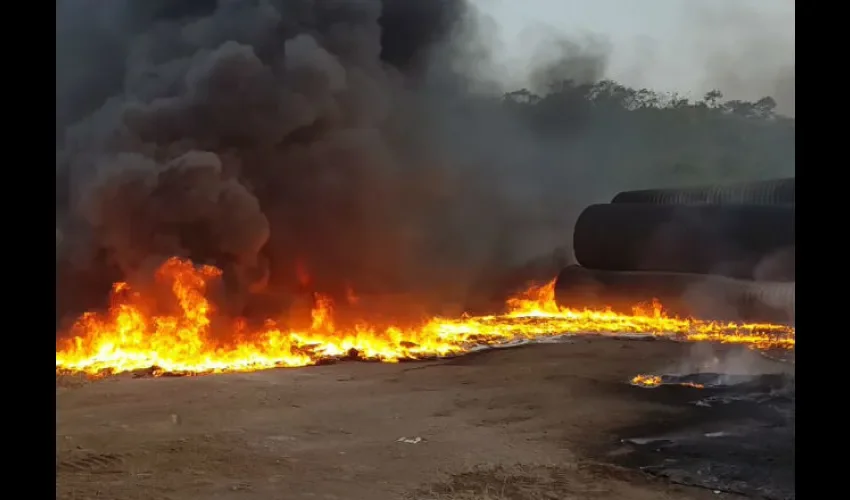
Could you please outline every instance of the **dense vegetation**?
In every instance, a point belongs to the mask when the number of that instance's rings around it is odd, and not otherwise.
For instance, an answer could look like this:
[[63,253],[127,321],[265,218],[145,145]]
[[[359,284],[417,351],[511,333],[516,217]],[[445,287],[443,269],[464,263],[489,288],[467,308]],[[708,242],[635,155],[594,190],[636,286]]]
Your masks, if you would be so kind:
[[592,161],[597,172],[617,172],[626,177],[619,180],[621,185],[634,187],[658,184],[673,185],[687,183],[745,180],[795,175],[795,119],[776,114],[776,102],[769,96],[753,102],[723,99],[721,91],[708,92],[701,100],[693,101],[675,94],[662,94],[650,90],[629,88],[608,79],[592,84],[578,84],[568,81],[552,85],[548,93],[538,95],[525,89],[505,94],[503,102],[513,115],[535,131],[535,135],[569,139],[562,147],[567,156],[571,150]]

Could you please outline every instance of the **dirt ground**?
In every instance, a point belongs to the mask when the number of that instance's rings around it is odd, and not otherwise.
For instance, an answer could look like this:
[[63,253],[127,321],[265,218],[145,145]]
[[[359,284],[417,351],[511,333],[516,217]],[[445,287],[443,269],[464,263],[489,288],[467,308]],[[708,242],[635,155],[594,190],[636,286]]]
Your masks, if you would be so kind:
[[623,383],[637,373],[664,371],[690,355],[693,346],[664,342],[581,339],[574,342],[495,350],[445,361],[396,364],[348,363],[299,369],[283,369],[254,373],[154,379],[125,376],[90,382],[72,377],[57,377],[57,497],[62,499],[159,500],[207,499],[494,500],[628,499],[641,500],[732,498],[712,491],[675,486],[607,463],[605,453],[616,449],[616,430],[675,411],[635,396],[637,389]]

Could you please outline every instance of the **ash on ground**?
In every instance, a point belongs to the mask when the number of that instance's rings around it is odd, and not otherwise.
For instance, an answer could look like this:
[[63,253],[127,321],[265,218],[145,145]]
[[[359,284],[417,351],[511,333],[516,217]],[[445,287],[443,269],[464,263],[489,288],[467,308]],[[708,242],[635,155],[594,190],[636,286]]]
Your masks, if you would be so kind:
[[636,467],[650,474],[666,478],[671,482],[725,492],[776,500],[791,500],[795,498],[794,460],[795,438],[795,386],[793,374],[774,374],[739,376],[710,373],[685,375],[664,375],[665,383],[651,390],[635,388],[635,397],[650,398],[659,403],[681,409],[672,417],[660,417],[653,422],[623,430],[616,460],[627,466]]

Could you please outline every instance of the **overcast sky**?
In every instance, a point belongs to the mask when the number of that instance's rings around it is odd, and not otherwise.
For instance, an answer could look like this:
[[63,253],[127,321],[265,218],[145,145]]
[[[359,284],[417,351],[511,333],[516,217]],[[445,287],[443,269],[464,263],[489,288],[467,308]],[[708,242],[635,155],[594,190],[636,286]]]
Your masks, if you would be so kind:
[[575,39],[597,36],[610,45],[607,76],[628,85],[698,94],[717,86],[733,97],[750,98],[772,94],[793,113],[795,10],[794,0],[471,0],[489,19],[489,32],[495,35],[495,59],[504,70],[504,78],[521,79],[527,72],[529,61],[539,48],[542,40],[555,34]]

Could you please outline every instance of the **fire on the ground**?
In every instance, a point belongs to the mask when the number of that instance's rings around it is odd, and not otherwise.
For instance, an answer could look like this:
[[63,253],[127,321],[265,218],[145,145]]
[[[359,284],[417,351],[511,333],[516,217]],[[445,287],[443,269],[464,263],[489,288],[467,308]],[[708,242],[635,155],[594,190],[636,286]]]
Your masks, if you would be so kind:
[[463,354],[475,348],[520,340],[533,340],[565,334],[612,334],[635,333],[693,341],[741,343],[757,347],[794,348],[795,329],[783,325],[722,323],[669,317],[657,303],[628,315],[606,310],[575,309],[559,306],[554,299],[555,280],[530,289],[507,302],[507,312],[501,315],[452,318],[434,318],[416,326],[379,327],[364,322],[351,327],[335,326],[331,299],[316,293],[310,325],[297,330],[286,328],[269,319],[262,328],[250,328],[245,320],[235,320],[227,325],[227,335],[218,334],[216,310],[207,296],[208,283],[222,274],[213,266],[196,266],[190,261],[172,257],[157,270],[156,281],[168,285],[178,305],[176,313],[160,314],[149,312],[143,294],[123,282],[113,285],[111,309],[105,314],[85,313],[57,343],[56,370],[84,372],[89,374],[125,372],[156,367],[157,373],[202,373],[232,371],[250,371],[276,367],[299,367],[346,356],[386,362]]
[[[639,374],[631,379],[631,384],[636,386],[648,388],[653,388],[661,386],[664,382],[663,378],[657,375]],[[699,389],[703,389],[704,385],[692,382],[678,382],[677,385]]]

